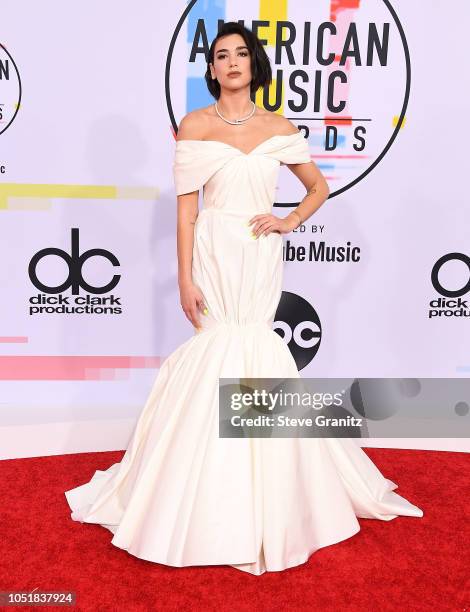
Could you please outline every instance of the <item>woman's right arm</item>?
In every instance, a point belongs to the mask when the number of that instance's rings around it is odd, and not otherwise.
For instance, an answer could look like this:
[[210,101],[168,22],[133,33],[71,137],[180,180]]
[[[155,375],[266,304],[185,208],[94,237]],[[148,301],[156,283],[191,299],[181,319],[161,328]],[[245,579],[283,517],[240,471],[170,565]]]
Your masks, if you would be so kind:
[[[200,313],[206,308],[201,290],[194,283],[192,277],[192,258],[194,242],[194,229],[198,214],[198,200],[199,190],[177,196],[177,246],[178,268],[178,281],[181,305],[185,314],[194,327],[200,328]],[[193,112],[184,117],[180,124],[176,140],[195,138],[194,129],[195,124]]]
[[194,240],[194,227],[198,213],[198,191],[178,196],[177,223],[177,246],[178,268],[178,282],[180,294],[180,302],[184,312],[188,319],[196,328],[200,328],[200,313],[205,309],[204,299],[200,290],[194,283],[192,277],[192,256]]

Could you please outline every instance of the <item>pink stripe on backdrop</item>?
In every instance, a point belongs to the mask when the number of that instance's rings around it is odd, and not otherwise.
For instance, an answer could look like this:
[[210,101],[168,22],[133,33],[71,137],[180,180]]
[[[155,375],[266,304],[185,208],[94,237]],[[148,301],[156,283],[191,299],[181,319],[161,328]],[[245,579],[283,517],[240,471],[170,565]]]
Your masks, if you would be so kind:
[[0,336],[0,343],[27,343],[28,341],[28,337],[24,336]]
[[0,380],[120,380],[128,378],[129,370],[134,369],[150,369],[159,368],[163,360],[160,356],[147,357],[143,356],[0,356]]
[[312,154],[311,156],[312,158],[325,159],[365,159],[370,157],[369,155],[353,154]]

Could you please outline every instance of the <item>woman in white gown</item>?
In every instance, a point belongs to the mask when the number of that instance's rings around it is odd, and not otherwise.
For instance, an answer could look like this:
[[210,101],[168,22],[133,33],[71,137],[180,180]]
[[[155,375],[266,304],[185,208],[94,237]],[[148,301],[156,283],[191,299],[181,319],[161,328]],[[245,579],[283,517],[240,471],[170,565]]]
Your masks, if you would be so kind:
[[[351,537],[361,529],[357,517],[390,520],[400,515],[422,517],[424,512],[393,491],[398,485],[385,478],[355,441],[348,439],[276,438],[219,438],[218,378],[300,377],[289,348],[271,327],[282,291],[282,234],[293,230],[327,199],[329,187],[311,159],[305,137],[287,120],[251,104],[249,94],[270,81],[271,73],[268,59],[258,39],[240,24],[225,24],[211,45],[206,80],[218,104],[188,114],[180,124],[174,163],[175,188],[178,199],[178,246],[180,291],[183,309],[198,331],[164,360],[121,462],[113,464],[105,471],[97,470],[89,482],[65,492],[74,521],[100,524],[114,533],[111,543],[140,558],[177,567],[196,565],[228,565],[255,575],[303,564],[315,550]],[[280,163],[287,165],[304,182],[309,192],[296,210],[281,220],[271,213]],[[203,209],[197,214],[198,189],[204,188]],[[248,118],[234,125],[227,116],[248,114]]]

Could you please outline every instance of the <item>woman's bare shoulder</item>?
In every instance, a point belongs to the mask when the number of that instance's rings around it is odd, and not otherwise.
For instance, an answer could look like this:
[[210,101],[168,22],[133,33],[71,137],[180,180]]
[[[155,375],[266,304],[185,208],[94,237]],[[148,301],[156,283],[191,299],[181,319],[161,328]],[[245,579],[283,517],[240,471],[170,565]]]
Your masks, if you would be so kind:
[[207,126],[211,115],[209,110],[210,106],[194,110],[186,114],[181,120],[178,129],[176,140],[189,139],[202,140],[207,130]]
[[289,120],[281,114],[263,109],[264,120],[267,126],[272,133],[282,135],[288,135],[296,133],[300,133],[297,127]]

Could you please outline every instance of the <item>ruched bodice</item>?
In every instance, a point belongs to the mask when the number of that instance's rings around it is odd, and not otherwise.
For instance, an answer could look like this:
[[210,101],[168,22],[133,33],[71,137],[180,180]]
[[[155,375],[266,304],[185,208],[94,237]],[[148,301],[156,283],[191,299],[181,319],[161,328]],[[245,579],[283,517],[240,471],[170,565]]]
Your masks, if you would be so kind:
[[214,140],[177,140],[173,168],[176,194],[180,195],[198,190],[203,187],[203,209],[215,209],[234,210],[254,214],[271,212],[278,178],[280,164],[310,163],[310,154],[308,144],[300,131],[289,135],[275,135],[265,140],[247,153],[227,143]]
[[[195,225],[192,270],[193,281],[200,287],[210,313],[202,319],[202,331],[222,325],[243,325],[241,333],[245,333],[251,325],[268,326],[272,338],[279,339],[271,327],[282,290],[282,235],[276,231],[254,240],[247,222],[253,215],[272,212],[280,164],[309,163],[310,155],[308,146],[301,132],[286,135],[275,135],[263,141],[247,153],[229,144],[214,140],[177,140],[173,167],[176,193],[179,195],[196,191],[203,187],[203,205]],[[285,345],[281,348],[289,359]]]

